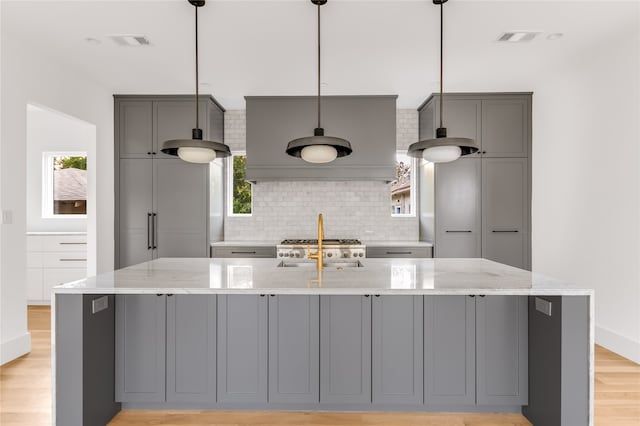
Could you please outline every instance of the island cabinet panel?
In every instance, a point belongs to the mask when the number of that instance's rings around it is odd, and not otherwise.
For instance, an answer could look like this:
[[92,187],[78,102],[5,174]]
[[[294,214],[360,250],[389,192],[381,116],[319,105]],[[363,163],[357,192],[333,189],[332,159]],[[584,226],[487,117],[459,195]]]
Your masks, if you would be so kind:
[[425,341],[424,347],[425,379],[425,405],[439,404],[476,405],[476,343],[475,338],[476,308],[475,297],[452,295],[424,296],[424,319]]
[[375,296],[372,300],[372,400],[374,404],[423,404],[423,296]]
[[319,403],[319,296],[287,295],[276,295],[269,298],[269,402],[282,403]]
[[116,324],[115,361],[116,365],[115,390],[115,398],[117,402],[158,402],[165,401],[165,366],[166,330],[165,324],[166,316],[166,295],[129,294],[131,295],[116,295]]
[[218,332],[217,359],[217,396],[218,402],[227,403],[267,403],[267,373],[268,349],[267,345],[268,331],[268,299],[263,295],[219,295],[217,301],[217,324]]
[[166,360],[167,387],[166,396],[167,402],[216,402],[216,295],[168,295],[167,300],[167,337]]
[[528,319],[527,296],[495,296],[476,297],[476,333],[477,405],[527,405],[528,401]]
[[340,404],[371,403],[371,297],[352,295],[320,296],[320,402]]
[[435,173],[435,218],[436,224],[435,237],[437,242],[434,248],[435,256],[439,258],[458,257],[468,258],[481,257],[482,253],[481,234],[481,207],[482,203],[481,184],[481,160],[476,158],[465,158],[449,163],[436,164]]

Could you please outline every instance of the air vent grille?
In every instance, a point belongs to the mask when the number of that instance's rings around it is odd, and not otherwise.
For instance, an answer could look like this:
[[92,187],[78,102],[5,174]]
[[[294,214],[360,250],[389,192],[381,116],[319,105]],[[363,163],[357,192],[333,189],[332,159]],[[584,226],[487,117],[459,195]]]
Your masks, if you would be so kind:
[[122,46],[136,47],[137,46],[150,46],[151,44],[149,40],[146,36],[142,35],[128,35],[109,35],[108,37],[116,43],[117,45]]
[[500,35],[498,39],[499,42],[509,42],[513,43],[520,42],[527,42],[533,40],[536,36],[540,34],[539,32],[525,31],[513,31],[509,32],[506,32]]

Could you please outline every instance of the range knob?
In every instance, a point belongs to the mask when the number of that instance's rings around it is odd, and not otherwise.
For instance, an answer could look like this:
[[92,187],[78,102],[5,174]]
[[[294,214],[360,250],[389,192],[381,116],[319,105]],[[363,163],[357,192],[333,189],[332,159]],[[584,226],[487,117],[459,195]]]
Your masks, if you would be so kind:
[[359,253],[359,257],[363,257],[365,255],[362,253],[363,252]]
[[300,253],[296,253],[295,256],[297,258],[301,257],[300,256]]
[[330,252],[328,253],[327,254],[328,257],[332,257],[332,253]]
[[343,256],[344,257],[346,258],[350,256],[349,255],[348,253],[344,253]]
[[352,255],[353,257],[357,257],[359,255],[357,253],[353,253]]
[[279,257],[283,257],[284,255],[281,251],[278,255]]

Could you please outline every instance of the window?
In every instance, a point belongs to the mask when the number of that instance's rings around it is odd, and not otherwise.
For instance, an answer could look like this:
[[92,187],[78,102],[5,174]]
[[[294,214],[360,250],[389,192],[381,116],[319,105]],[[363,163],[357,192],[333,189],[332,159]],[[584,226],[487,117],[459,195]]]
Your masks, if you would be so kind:
[[79,217],[86,216],[87,186],[87,157],[85,152],[49,152],[43,154],[43,217]]
[[397,217],[415,216],[416,202],[415,204],[416,182],[414,173],[412,172],[415,168],[416,160],[402,152],[396,153],[396,179],[390,184],[391,194],[391,212],[392,216]]
[[227,192],[228,196],[227,203],[229,216],[250,216],[252,212],[252,184],[246,180],[246,153],[234,153],[229,159],[228,167]]

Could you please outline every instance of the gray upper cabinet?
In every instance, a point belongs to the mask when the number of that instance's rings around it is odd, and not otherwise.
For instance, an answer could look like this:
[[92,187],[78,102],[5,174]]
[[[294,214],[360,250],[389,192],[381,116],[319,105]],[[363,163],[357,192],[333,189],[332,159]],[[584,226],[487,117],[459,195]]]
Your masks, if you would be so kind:
[[317,123],[316,97],[246,97],[247,113],[247,179],[252,181],[267,180],[373,180],[393,181],[395,173],[396,129],[396,96],[325,96],[322,103],[322,123],[326,136],[336,136],[349,140],[354,153],[326,164],[311,164],[286,154],[287,143],[294,139],[312,135]]
[[500,99],[488,99],[482,101],[482,155],[486,157],[528,157],[531,126],[529,121],[531,116],[531,97],[515,97]]
[[166,402],[193,402],[214,403],[216,398],[216,295],[169,295],[167,299],[167,324],[166,371]]
[[481,236],[481,208],[482,204],[481,183],[481,160],[477,158],[464,158],[453,162],[437,164],[435,168],[435,205],[436,243],[434,247],[435,257],[453,257],[468,258],[481,257],[482,253]]
[[152,242],[153,238],[152,234],[153,228],[152,222],[153,202],[153,161],[149,159],[120,159],[119,202],[118,206],[119,228],[115,230],[119,234],[117,240],[119,244],[117,252],[119,257],[115,261],[120,267],[124,267],[151,260],[153,256]]
[[482,253],[485,258],[520,268],[530,269],[529,257],[529,218],[528,161],[524,158],[492,158],[483,160],[482,183],[483,202],[482,207],[482,228],[483,232],[482,241],[483,248]]
[[267,402],[268,358],[268,349],[267,344],[268,330],[267,323],[268,301],[266,296],[252,295],[218,295],[218,317],[217,324],[218,332],[217,359],[217,398],[220,403],[258,404]]
[[153,125],[152,126],[153,114],[153,105],[151,101],[145,101],[127,100],[118,103],[118,117],[119,126],[117,126],[115,135],[118,140],[120,158],[149,158],[154,150]]
[[476,401],[476,389],[475,318],[476,314],[475,297],[463,296],[424,296],[424,319],[425,341],[424,345],[425,385],[425,405],[445,404],[450,405],[473,405]]
[[269,387],[268,398],[269,402],[282,403],[319,403],[319,296],[285,295],[269,296]]
[[371,297],[363,296],[320,296],[320,403],[350,404],[357,403],[371,404]]
[[208,257],[209,248],[207,231],[208,219],[208,180],[209,164],[194,164],[175,158],[154,161],[155,184],[154,188],[155,216],[155,233],[156,257]]
[[487,296],[485,297],[476,297],[476,348],[477,382],[477,405],[503,405],[522,406],[528,404],[528,302],[526,296]]
[[[195,98],[191,96],[141,96],[116,95],[115,100],[115,182],[116,192],[115,267],[121,268],[159,257],[208,257],[209,183],[209,165],[190,164],[171,156],[162,154],[160,150],[164,141],[179,138],[189,138],[195,125]],[[205,138],[214,137],[222,141],[224,122],[224,110],[210,96],[200,96],[200,123]]]
[[423,368],[423,296],[375,296],[372,300],[372,400],[373,404],[408,404],[419,405],[423,403],[423,381],[424,377]]
[[165,331],[166,309],[166,295],[130,295],[117,295],[116,300],[115,383],[115,401],[120,402],[158,402],[165,401],[165,358],[166,336]]
[[[482,133],[481,129],[482,117],[482,101],[474,99],[463,99],[449,98],[445,96],[443,104],[444,112],[444,126],[447,130],[450,136],[470,138],[476,140],[481,146],[482,142]],[[440,116],[438,107],[435,108],[435,129],[439,127]],[[439,101],[439,96],[435,96],[438,103]]]

